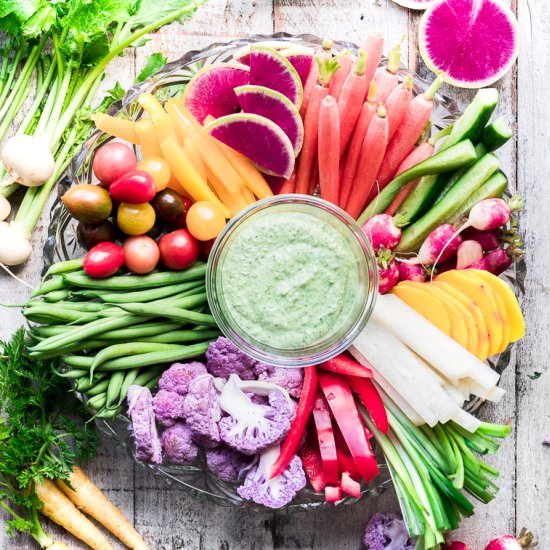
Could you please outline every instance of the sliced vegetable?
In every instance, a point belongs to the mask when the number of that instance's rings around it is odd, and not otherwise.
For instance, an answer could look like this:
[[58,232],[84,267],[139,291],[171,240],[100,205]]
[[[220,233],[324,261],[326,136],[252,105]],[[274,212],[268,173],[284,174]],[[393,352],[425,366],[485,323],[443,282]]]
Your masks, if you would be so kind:
[[322,363],[317,367],[322,370],[346,376],[351,376],[363,378],[372,378],[372,371],[367,367],[360,364],[344,355],[341,354],[330,359]]
[[336,447],[330,414],[327,402],[320,388],[318,388],[313,405],[313,414],[322,462],[324,475],[327,484],[339,484],[338,464],[336,452]]

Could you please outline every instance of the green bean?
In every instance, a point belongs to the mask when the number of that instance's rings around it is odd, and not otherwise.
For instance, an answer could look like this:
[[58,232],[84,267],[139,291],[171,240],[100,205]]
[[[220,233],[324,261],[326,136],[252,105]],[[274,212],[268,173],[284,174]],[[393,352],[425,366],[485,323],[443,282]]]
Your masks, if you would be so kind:
[[96,279],[83,275],[70,273],[63,276],[64,282],[80,287],[91,289],[101,289],[120,290],[154,288],[161,286],[190,281],[196,279],[204,278],[206,271],[206,264],[198,262],[191,267],[182,271],[167,272],[155,273],[141,276],[129,275],[116,276],[104,279]]
[[111,377],[105,377],[99,381],[94,385],[87,390],[76,390],[86,394],[86,396],[91,397],[98,395],[107,391],[110,381]]
[[118,407],[119,399],[122,386],[126,375],[126,371],[117,371],[112,374],[108,380],[108,384],[106,398],[106,408],[110,408],[116,400],[117,404],[116,406]]
[[94,418],[105,419],[112,419],[122,412],[122,406],[118,406],[114,408],[109,408],[105,407],[95,414]]
[[138,376],[140,372],[140,368],[136,368],[131,370],[125,371],[120,371],[124,373],[124,379],[121,385],[120,391],[119,402],[119,406],[125,400],[127,396],[128,388],[134,383]]
[[31,328],[31,335],[34,337],[49,338],[47,337],[56,336],[65,333],[73,329],[73,327],[65,325],[54,325],[50,326],[35,326]]
[[122,309],[130,313],[143,315],[163,317],[171,319],[184,321],[193,324],[197,324],[216,327],[216,322],[211,314],[198,313],[182,307],[158,306],[151,306],[148,304],[126,304],[118,306]]
[[164,367],[155,366],[144,370],[141,370],[136,378],[133,383],[134,385],[143,386],[149,383],[156,378],[157,383],[161,375],[164,370]]
[[198,341],[210,340],[216,338],[220,335],[220,330],[211,329],[191,330],[177,330],[140,339],[135,340],[136,342],[161,343],[169,344],[172,343],[184,343]]
[[101,334],[102,339],[111,341],[112,340],[135,340],[136,338],[154,336],[166,333],[184,326],[184,323],[180,322],[170,322],[164,323],[157,321],[150,322],[144,322],[131,327],[112,330]]
[[78,342],[64,346],[48,351],[31,351],[29,354],[32,359],[44,360],[62,356],[62,355],[72,353],[104,347],[113,342],[108,342],[100,340],[85,340],[87,341]]
[[65,290],[59,290],[50,292],[44,295],[43,298],[46,302],[53,303],[59,302],[66,299],[70,297],[71,293],[69,290],[63,289]]
[[[160,351],[125,357],[110,360],[100,365],[97,370],[105,370],[109,371],[118,370],[126,370],[151,365],[163,364],[199,356],[205,353],[211,341],[204,342],[187,346],[176,346],[171,350]],[[91,368],[94,358],[87,356],[68,355],[63,358],[64,363],[75,368]]]
[[79,379],[86,376],[89,376],[89,371],[87,370],[73,369],[70,370],[65,372],[62,372],[55,370],[55,374],[58,376],[65,378],[74,379]]
[[[110,311],[106,310],[101,312],[82,312],[64,308],[55,306],[34,306],[27,308],[23,311],[24,316],[31,321],[50,324],[61,323],[87,323],[96,319],[100,316],[119,316],[123,315],[110,307]],[[48,318],[51,321],[48,323]]]
[[144,388],[145,387],[151,390],[152,389],[157,385],[161,375],[156,375],[156,376],[144,384]]
[[104,371],[95,375],[90,380],[90,375],[88,371],[84,371],[85,374],[80,378],[78,379],[74,389],[79,392],[86,393],[90,390],[97,384],[101,381],[105,379],[108,373]]
[[54,264],[49,267],[44,276],[44,280],[49,276],[56,274],[61,274],[79,270],[82,269],[84,258],[65,261],[61,261]]
[[64,278],[60,275],[56,275],[50,279],[43,282],[31,293],[31,298],[41,295],[46,294],[50,292],[64,289],[66,285]]
[[90,398],[86,403],[88,407],[96,411],[98,411],[104,408],[105,407],[106,399],[106,393],[104,392]]

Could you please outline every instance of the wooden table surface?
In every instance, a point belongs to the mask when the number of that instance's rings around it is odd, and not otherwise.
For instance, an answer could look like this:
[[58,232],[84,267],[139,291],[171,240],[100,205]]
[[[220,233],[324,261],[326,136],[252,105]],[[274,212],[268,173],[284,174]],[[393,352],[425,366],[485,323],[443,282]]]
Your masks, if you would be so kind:
[[[548,190],[548,159],[550,79],[547,72],[550,65],[550,3],[543,0],[504,0],[517,13],[521,34],[521,49],[518,66],[497,85],[502,95],[497,114],[503,115],[515,130],[515,138],[499,152],[505,173],[527,201],[520,220],[528,270],[523,306],[528,332],[516,349],[515,360],[502,376],[502,386],[508,392],[502,404],[485,406],[481,414],[487,420],[499,422],[510,420],[515,431],[489,462],[501,471],[500,492],[492,504],[477,506],[475,517],[465,520],[458,534],[474,550],[482,550],[489,538],[527,526],[537,534],[540,550],[550,550],[550,448],[541,446],[543,435],[550,431],[549,384],[547,365],[550,354],[550,194]],[[324,550],[359,549],[365,524],[373,512],[398,510],[393,491],[352,506],[341,506],[331,510],[291,514],[255,513],[201,502],[133,463],[124,453],[105,440],[98,457],[88,468],[91,478],[117,503],[154,550],[167,549],[237,550],[302,548]],[[159,50],[173,60],[189,49],[198,49],[211,43],[257,33],[270,34],[274,32],[307,33],[360,43],[371,29],[382,29],[388,44],[394,44],[404,33],[403,58],[411,69],[427,75],[416,48],[419,15],[387,0],[209,0],[186,25],[175,24],[162,30],[144,47],[112,62],[102,88],[108,88],[118,79],[125,88],[132,83],[149,53]],[[34,236],[35,258],[17,273],[32,285],[38,281],[41,268],[40,250],[49,220],[45,215]],[[23,302],[29,291],[1,273],[0,278],[0,302]],[[0,310],[0,338],[7,338],[23,321],[18,311]],[[36,548],[25,536],[9,540],[1,533],[0,548]],[[473,92],[444,87],[444,91],[464,106],[473,96]],[[71,548],[82,548],[72,538],[63,536]],[[543,374],[537,381],[528,376],[536,371]]]

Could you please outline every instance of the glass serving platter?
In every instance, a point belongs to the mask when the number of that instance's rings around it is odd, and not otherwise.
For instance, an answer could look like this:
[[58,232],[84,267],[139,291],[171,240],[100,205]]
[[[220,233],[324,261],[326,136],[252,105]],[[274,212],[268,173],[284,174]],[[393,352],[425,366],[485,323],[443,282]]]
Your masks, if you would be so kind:
[[[224,43],[215,43],[200,51],[190,51],[178,60],[168,64],[158,73],[141,84],[130,89],[122,100],[115,103],[109,108],[109,114],[132,120],[138,120],[143,112],[135,99],[143,92],[153,93],[161,102],[180,95],[191,77],[204,65],[230,60],[235,52],[246,45],[261,41],[279,41],[320,49],[322,38],[306,34],[295,36],[283,32],[272,35],[257,35]],[[224,482],[208,471],[204,460],[201,456],[193,465],[187,466],[145,464],[135,458],[133,442],[129,430],[129,421],[124,415],[112,420],[96,420],[97,426],[138,463],[197,497],[206,498],[220,505],[245,507],[266,512],[266,508],[241,498],[236,491],[237,484]],[[91,168],[95,151],[112,138],[96,129],[90,136],[82,148],[73,159],[66,173],[57,184],[58,195],[52,207],[47,239],[44,248],[45,269],[55,262],[84,256],[85,251],[78,242],[76,234],[76,221],[71,217],[60,199],[72,183],[90,183],[94,182]],[[446,95],[437,94],[434,100],[434,108],[432,116],[432,133],[452,124],[460,114],[457,104]],[[345,497],[341,503],[352,504],[361,499],[378,495],[391,485],[391,476],[381,454],[376,449],[380,470],[379,476],[369,484],[363,484],[361,498]],[[323,493],[317,494],[310,488],[304,488],[284,510],[307,510],[331,506],[325,502]],[[511,284],[518,296],[522,296],[526,265],[521,261],[516,263],[504,274],[504,278]],[[501,354],[490,359],[491,366],[501,373],[510,363],[510,348]],[[414,74],[414,94],[422,93],[430,83]],[[353,54],[357,52],[358,46],[348,42],[334,42],[334,51],[349,49]],[[482,400],[475,398],[468,405],[468,410],[475,411],[482,405]],[[400,71],[402,75],[410,73],[403,66]],[[82,395],[77,393],[78,397],[85,401]]]

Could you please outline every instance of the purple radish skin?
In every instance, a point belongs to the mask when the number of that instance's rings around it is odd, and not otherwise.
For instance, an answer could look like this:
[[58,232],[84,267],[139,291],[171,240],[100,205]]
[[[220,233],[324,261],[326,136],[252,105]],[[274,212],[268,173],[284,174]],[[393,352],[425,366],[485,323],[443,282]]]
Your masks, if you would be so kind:
[[454,229],[452,225],[448,224],[443,224],[432,231],[424,241],[416,257],[405,261],[412,264],[421,264],[425,266],[434,265],[455,256],[458,248],[462,241],[462,237]]
[[398,266],[399,270],[399,280],[402,281],[425,282],[427,278],[426,272],[421,264],[412,264],[403,262],[399,262]]
[[479,261],[483,258],[483,249],[480,243],[474,240],[465,240],[458,247],[456,258],[457,258],[456,269],[463,269]]
[[525,528],[523,528],[518,538],[511,535],[505,535],[491,540],[485,548],[485,550],[520,550],[534,547],[538,544],[533,542],[534,538],[532,532],[527,532]]
[[402,231],[395,223],[392,217],[386,214],[378,214],[368,219],[362,226],[362,230],[376,253],[381,247],[392,250],[397,246],[401,238]]
[[522,250],[511,247],[504,249],[497,249],[490,252],[477,262],[471,265],[467,266],[467,269],[475,269],[484,270],[498,276],[499,275],[508,269],[513,262],[513,257],[519,257],[523,254]]
[[470,550],[470,547],[468,546],[464,543],[459,541],[455,541],[448,544],[442,549],[445,550]]
[[378,289],[379,293],[384,294],[390,291],[399,281],[399,268],[398,264],[395,260],[391,250],[387,249],[381,248],[378,255]]
[[499,248],[502,243],[503,231],[501,228],[494,229],[489,231],[484,231],[473,228],[468,228],[462,233],[462,237],[466,240],[470,240],[477,241],[481,246],[485,252],[489,252]]

